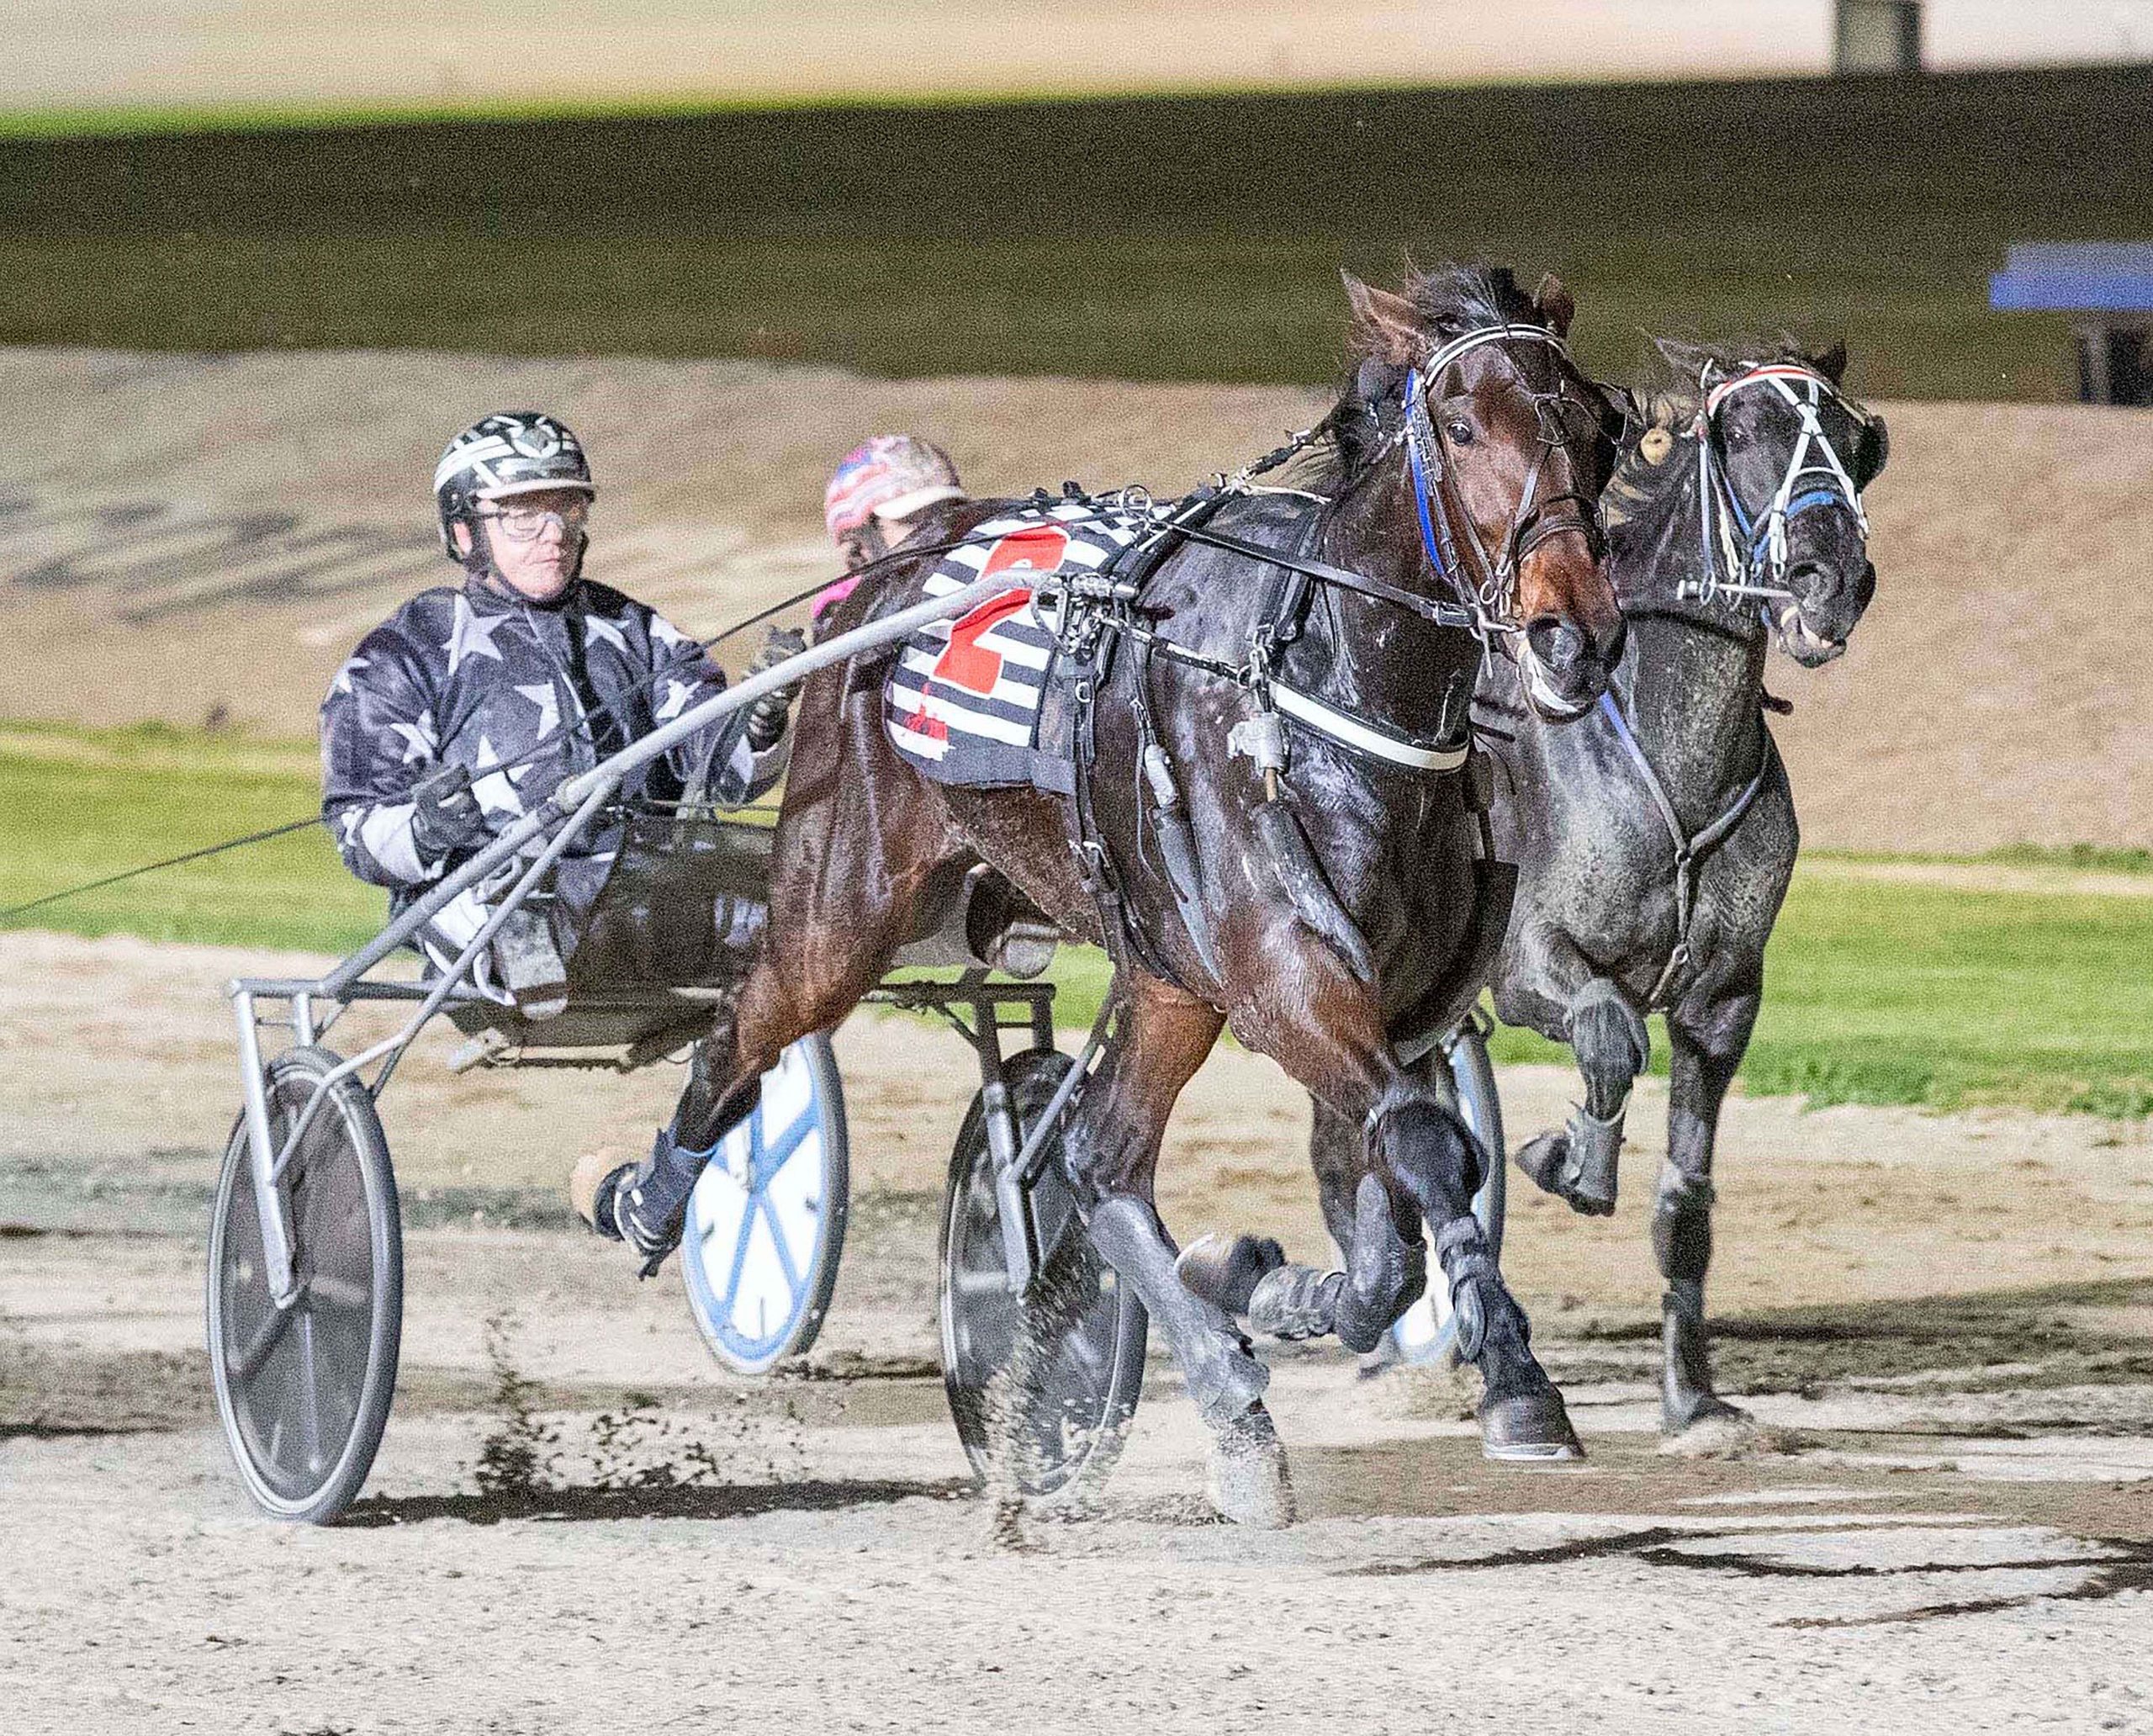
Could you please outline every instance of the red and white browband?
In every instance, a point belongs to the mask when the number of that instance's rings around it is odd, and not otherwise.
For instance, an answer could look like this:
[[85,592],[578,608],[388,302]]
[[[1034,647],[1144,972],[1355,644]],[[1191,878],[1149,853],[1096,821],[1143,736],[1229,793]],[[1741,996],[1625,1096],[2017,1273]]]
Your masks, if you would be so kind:
[[1773,363],[1756,367],[1709,389],[1701,415],[1708,419],[1715,414],[1726,398],[1745,386],[1768,381],[1807,382],[1832,395],[1838,395],[1829,381],[1814,369],[1795,363]]

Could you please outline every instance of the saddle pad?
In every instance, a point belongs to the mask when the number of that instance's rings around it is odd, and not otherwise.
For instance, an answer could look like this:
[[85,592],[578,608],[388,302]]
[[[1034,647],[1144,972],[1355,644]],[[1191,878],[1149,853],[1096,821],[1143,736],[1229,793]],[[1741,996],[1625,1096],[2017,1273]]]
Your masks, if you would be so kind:
[[[889,738],[905,760],[936,781],[971,786],[1066,786],[1067,774],[1041,765],[1035,749],[1041,707],[1056,651],[1056,633],[1038,616],[1031,588],[1019,585],[958,619],[930,624],[907,641],[884,686],[884,716]],[[947,553],[923,585],[924,597],[947,595],[986,576],[1096,570],[1135,541],[1151,522],[1136,516],[1102,518],[1092,506],[1071,502],[1025,509],[979,526],[966,545]]]

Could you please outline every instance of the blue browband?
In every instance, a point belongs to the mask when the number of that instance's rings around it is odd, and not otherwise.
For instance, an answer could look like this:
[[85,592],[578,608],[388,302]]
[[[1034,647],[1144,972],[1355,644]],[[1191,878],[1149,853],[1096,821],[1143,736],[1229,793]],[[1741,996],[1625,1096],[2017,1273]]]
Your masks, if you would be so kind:
[[[1419,440],[1409,437],[1405,442],[1413,482],[1419,524],[1426,553],[1436,577],[1447,583],[1452,582],[1439,548],[1431,518],[1429,483]],[[1410,375],[1404,399],[1404,412],[1409,422],[1417,409],[1425,417],[1424,389],[1421,373],[1416,368]]]

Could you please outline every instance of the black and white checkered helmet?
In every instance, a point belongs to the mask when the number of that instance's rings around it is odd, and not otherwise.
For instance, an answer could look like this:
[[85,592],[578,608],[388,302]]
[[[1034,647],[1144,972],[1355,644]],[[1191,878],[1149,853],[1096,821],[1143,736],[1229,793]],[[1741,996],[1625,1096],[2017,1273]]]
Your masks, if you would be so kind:
[[433,474],[442,547],[452,559],[464,560],[452,537],[452,527],[459,522],[470,527],[474,549],[484,548],[478,508],[484,503],[535,491],[573,488],[595,496],[596,490],[584,448],[574,433],[558,420],[541,411],[519,410],[491,413],[449,442]]

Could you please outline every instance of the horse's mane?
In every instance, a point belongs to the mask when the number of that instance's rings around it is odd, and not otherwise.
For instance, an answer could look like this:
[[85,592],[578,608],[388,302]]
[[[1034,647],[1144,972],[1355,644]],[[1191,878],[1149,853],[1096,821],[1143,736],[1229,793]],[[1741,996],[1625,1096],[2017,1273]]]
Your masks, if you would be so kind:
[[1812,351],[1791,335],[1783,332],[1770,336],[1704,342],[1664,337],[1651,341],[1656,366],[1634,394],[1637,412],[1621,443],[1615,473],[1600,500],[1601,517],[1610,528],[1646,516],[1649,509],[1671,497],[1695,468],[1671,462],[1671,449],[1656,462],[1639,449],[1648,435],[1658,429],[1680,442],[1701,410],[1705,394],[1701,381],[1707,369],[1725,375],[1760,364],[1785,362],[1829,372],[1829,351]]
[[[1389,415],[1403,386],[1404,372],[1379,354],[1380,336],[1357,322],[1348,341],[1346,377],[1337,402],[1321,426],[1325,438],[1315,458],[1317,473],[1310,485],[1326,493],[1341,488],[1363,470],[1390,431]],[[1427,271],[1409,270],[1402,294],[1437,345],[1469,331],[1502,323],[1545,325],[1546,321],[1508,266],[1448,262]]]

